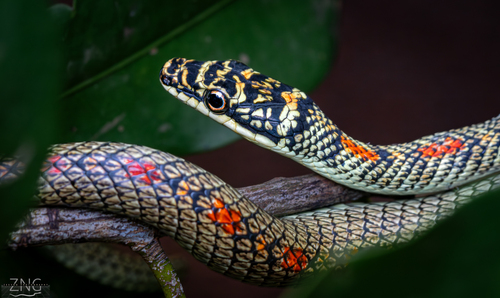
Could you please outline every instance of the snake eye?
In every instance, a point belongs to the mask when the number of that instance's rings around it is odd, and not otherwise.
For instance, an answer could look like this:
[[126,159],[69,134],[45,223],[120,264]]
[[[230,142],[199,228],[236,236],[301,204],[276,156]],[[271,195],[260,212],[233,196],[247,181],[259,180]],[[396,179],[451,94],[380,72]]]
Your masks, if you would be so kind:
[[228,102],[224,94],[220,91],[216,90],[211,90],[213,91],[208,91],[205,93],[204,100],[206,105],[211,111],[215,113],[220,114],[224,113],[228,108]]

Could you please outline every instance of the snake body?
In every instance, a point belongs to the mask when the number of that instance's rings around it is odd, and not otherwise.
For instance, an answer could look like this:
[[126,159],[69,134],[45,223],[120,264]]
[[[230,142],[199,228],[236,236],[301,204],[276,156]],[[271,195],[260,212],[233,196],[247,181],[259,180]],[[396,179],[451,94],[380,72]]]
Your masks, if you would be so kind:
[[166,62],[160,73],[160,80],[166,90],[183,102],[227,127],[252,142],[293,159],[325,177],[352,188],[375,193],[397,195],[422,194],[447,190],[498,171],[500,167],[499,145],[500,141],[500,115],[486,122],[462,128],[434,134],[411,142],[386,146],[370,145],[354,139],[342,132],[304,92],[266,76],[235,60],[219,61],[199,61],[175,58]]
[[[280,218],[269,215],[216,176],[176,156],[143,146],[118,143],[84,142],[51,146],[43,168],[36,197],[45,205],[94,208],[134,217],[157,228],[163,233],[173,238],[196,258],[218,272],[243,281],[266,286],[286,286],[316,272],[345,265],[346,261],[362,247],[387,246],[411,240],[475,196],[498,187],[500,183],[499,163],[500,118],[464,128],[436,134],[409,143],[387,146],[375,146],[356,141],[339,130],[303,92],[263,75],[236,61],[196,61],[179,58],[167,61],[160,74],[160,81],[169,92],[182,101],[254,142],[292,158],[325,176],[353,188],[388,194],[408,194],[447,191],[419,198],[392,202],[342,204],[306,213]],[[13,159],[0,160],[0,183],[14,178],[22,172],[22,165]],[[466,182],[471,184],[457,188]]]
[[[43,167],[36,197],[43,205],[94,208],[136,218],[159,229],[162,233],[173,238],[196,258],[218,272],[243,281],[263,286],[285,286],[316,272],[345,265],[346,261],[361,248],[375,246],[387,246],[411,240],[478,194],[494,189],[500,185],[500,173],[465,187],[436,195],[415,199],[371,204],[361,203],[344,204],[279,219],[269,215],[216,176],[176,156],[143,146],[115,143],[83,142],[52,146]],[[0,183],[18,176],[20,164],[13,159],[7,159],[0,162]]]

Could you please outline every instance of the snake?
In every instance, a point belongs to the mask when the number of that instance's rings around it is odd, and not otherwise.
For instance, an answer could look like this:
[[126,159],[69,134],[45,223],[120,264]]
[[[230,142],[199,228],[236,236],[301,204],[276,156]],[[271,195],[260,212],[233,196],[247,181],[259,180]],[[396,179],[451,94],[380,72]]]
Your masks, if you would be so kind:
[[[323,176],[348,187],[373,193],[397,195],[419,195],[413,198],[388,202],[339,204],[324,208],[278,218],[267,213],[219,178],[198,166],[172,154],[144,146],[112,142],[77,142],[51,146],[42,168],[35,196],[42,205],[92,208],[136,218],[156,228],[163,234],[172,238],[197,259],[215,271],[244,282],[262,286],[287,286],[304,280],[308,277],[331,268],[341,268],[361,249],[378,246],[390,247],[414,239],[478,195],[497,188],[500,184],[500,115],[486,122],[428,136],[411,142],[386,146],[370,145],[354,139],[342,132],[305,93],[260,73],[237,61],[201,61],[173,58],[162,67],[159,78],[163,87],[176,98],[254,143],[291,158]],[[10,181],[21,174],[23,166],[13,158],[0,160],[0,183]]]

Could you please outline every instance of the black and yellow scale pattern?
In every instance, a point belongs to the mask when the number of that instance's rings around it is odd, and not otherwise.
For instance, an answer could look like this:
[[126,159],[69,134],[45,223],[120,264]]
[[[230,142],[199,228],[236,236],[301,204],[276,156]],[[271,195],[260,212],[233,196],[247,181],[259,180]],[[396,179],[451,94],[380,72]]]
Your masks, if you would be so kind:
[[242,63],[234,60],[222,61],[199,61],[176,58],[167,61],[160,73],[160,80],[166,90],[183,102],[234,131],[250,141],[293,159],[325,177],[355,189],[383,194],[398,195],[417,194],[449,190],[466,182],[483,177],[500,170],[500,115],[486,122],[462,128],[434,134],[411,142],[386,146],[370,145],[354,139],[342,132],[319,108],[307,95],[299,90],[259,73]]
[[[325,268],[344,266],[349,257],[362,248],[374,246],[387,246],[411,240],[475,196],[498,187],[500,183],[498,146],[500,135],[499,117],[481,124],[438,134],[405,144],[386,146],[373,146],[354,140],[340,131],[304,93],[261,74],[236,61],[196,61],[172,58],[161,70],[160,79],[164,87],[177,98],[250,140],[294,159],[323,175],[351,187],[380,193],[407,194],[438,191],[456,187],[448,191],[416,199],[369,204],[361,203],[344,204],[279,219],[268,214],[214,175],[178,157],[147,147],[117,143],[86,142],[56,145],[51,148],[43,168],[36,197],[45,205],[94,208],[134,217],[157,228],[163,233],[173,238],[196,258],[218,272],[249,283],[268,286],[286,286]],[[22,171],[22,164],[13,159],[2,159],[0,163],[0,183],[15,179]],[[454,187],[470,181],[469,186]],[[472,181],[489,174],[484,180]]]

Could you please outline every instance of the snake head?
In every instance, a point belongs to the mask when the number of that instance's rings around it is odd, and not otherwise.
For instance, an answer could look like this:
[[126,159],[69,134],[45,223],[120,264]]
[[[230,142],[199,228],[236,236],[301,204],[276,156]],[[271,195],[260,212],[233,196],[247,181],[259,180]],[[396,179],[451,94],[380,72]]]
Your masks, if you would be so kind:
[[166,90],[181,101],[229,128],[249,140],[261,146],[277,151],[294,142],[294,136],[303,132],[307,125],[306,116],[310,116],[307,111],[313,109],[313,102],[307,95],[299,90],[259,73],[241,62],[233,60],[219,61],[198,61],[181,58],[174,58],[166,62],[160,73],[160,81]]

